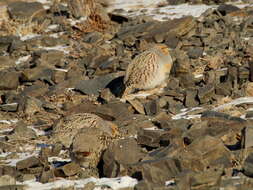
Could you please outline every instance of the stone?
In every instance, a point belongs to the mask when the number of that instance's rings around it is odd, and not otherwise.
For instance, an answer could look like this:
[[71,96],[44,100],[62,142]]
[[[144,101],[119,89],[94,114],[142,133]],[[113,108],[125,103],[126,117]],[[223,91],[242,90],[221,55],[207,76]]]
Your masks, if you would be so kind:
[[144,104],[145,111],[147,115],[157,115],[155,114],[159,113],[160,109],[159,108],[158,101],[156,100],[151,100]]
[[53,74],[53,70],[49,68],[42,66],[38,66],[30,69],[24,69],[21,74],[21,80],[22,82],[26,82],[35,81],[39,79],[46,80],[50,82]]
[[186,93],[185,101],[184,103],[186,107],[195,107],[199,105],[199,102],[196,100],[197,96],[197,92],[198,94],[197,90],[187,90]]
[[66,175],[64,176],[72,176],[77,174],[81,169],[79,165],[73,162],[70,163],[65,165],[60,168],[57,169],[60,170]]
[[25,181],[36,180],[36,176],[32,174],[24,174],[22,177],[22,181],[24,182]]
[[217,84],[215,88],[215,92],[217,95],[230,96],[232,92],[232,83],[230,82],[225,82],[223,83]]
[[173,178],[179,174],[181,170],[180,167],[179,163],[176,159],[168,158],[170,157],[166,157],[162,158],[153,160],[148,160],[142,161],[135,165],[135,166],[140,168],[139,172],[140,171],[142,173],[143,179],[151,183],[158,184],[162,184],[164,185],[166,181]]
[[[14,177],[14,178],[18,176],[19,174],[19,172],[15,169],[17,168],[13,166],[3,165],[4,166],[0,166],[0,176],[6,175]],[[4,150],[2,147],[1,145],[1,149]]]
[[62,51],[55,50],[51,50],[49,51],[41,51],[35,52],[33,56],[34,60],[37,64],[38,65],[48,65],[52,66],[57,65],[62,65],[64,61],[64,52]]
[[[138,144],[144,145],[146,146],[155,148],[160,147],[161,143],[162,144],[166,139],[168,143],[166,144],[169,144],[169,140],[168,136],[169,136],[167,131],[159,130],[153,130],[145,129],[145,128],[141,130],[140,129],[137,135],[137,140]],[[166,137],[167,135],[167,139]]]
[[48,90],[48,85],[41,81],[37,81],[35,82],[34,82],[32,86],[30,86],[24,87],[24,89],[21,93],[21,95],[25,96],[38,97],[44,95],[49,89]]
[[151,184],[148,182],[144,180],[140,181],[138,183],[134,188],[134,190],[153,190],[152,184]]
[[221,5],[216,9],[224,16],[228,14],[233,12],[238,11],[241,9],[236,6],[228,4],[223,4]]
[[136,100],[128,100],[128,101],[138,113],[146,115],[145,114],[145,110],[143,105],[139,100],[135,99]]
[[252,147],[253,147],[253,128],[251,126],[247,126],[245,130],[245,135],[244,139],[245,137],[244,142],[244,146],[246,149]]
[[250,77],[249,77],[251,82],[253,82],[253,61],[250,61],[249,63],[250,73]]
[[0,187],[3,186],[15,185],[16,183],[16,182],[15,178],[8,175],[2,175],[0,178]]
[[248,84],[247,82],[246,91],[246,96],[253,96],[253,82],[249,82]]
[[253,175],[253,153],[250,153],[245,160],[243,164],[243,173],[247,176],[252,177]]
[[44,5],[38,2],[30,2],[16,1],[18,2],[13,2],[9,4],[8,5],[8,11],[12,19],[22,20],[29,19],[37,13],[44,10],[43,6]]
[[33,97],[28,97],[26,101],[25,108],[24,112],[26,112],[24,113],[30,116],[34,115],[34,114],[43,110],[42,107],[42,102],[40,100]]
[[32,129],[28,127],[23,123],[22,122],[18,122],[16,125],[16,126],[13,131],[13,134],[12,134],[8,136],[9,139],[13,139],[18,140],[16,139],[21,139],[25,140],[24,139],[28,140],[31,139],[35,139],[37,137],[36,132]]
[[138,145],[135,139],[133,138],[127,138],[125,139],[121,139],[116,141],[109,145],[109,146],[103,155],[103,163],[104,161],[103,169],[104,175],[107,177],[116,177],[124,174],[124,169],[126,169],[128,165],[134,164],[138,162],[145,156],[145,154]]
[[10,103],[8,104],[4,104],[0,105],[0,110],[8,112],[16,112],[18,109],[19,104],[17,103]]
[[162,129],[169,130],[179,128],[185,131],[190,125],[191,124],[189,120],[187,119],[179,119],[175,120],[161,120],[159,121],[158,119],[158,123],[159,122]]
[[199,47],[192,47],[191,49],[190,47],[187,53],[190,59],[191,58],[192,59],[196,59],[202,56],[203,54],[203,48]]
[[0,70],[2,70],[10,68],[15,66],[15,63],[13,59],[11,58],[9,57],[11,56],[0,56]]
[[230,152],[222,142],[220,139],[206,135],[205,136],[201,136],[193,140],[191,144],[187,146],[185,154],[181,151],[179,154],[178,152],[179,157],[177,156],[180,161],[181,168],[184,169],[190,169],[196,171],[204,171],[206,167],[207,168],[222,167],[227,168],[231,167],[232,161],[231,163],[232,156]]
[[177,36],[176,35],[176,34],[171,33],[169,34],[165,37],[165,44],[170,48],[175,49],[179,43],[179,40]]
[[0,71],[0,90],[14,90],[18,87],[19,83],[19,73],[15,72],[16,71],[9,72],[5,70],[4,71]]
[[214,95],[214,91],[215,89],[213,84],[207,84],[206,86],[199,88],[198,93],[198,97],[200,101],[201,104],[210,102],[213,95]]
[[113,74],[109,74],[102,76],[100,76],[96,78],[88,80],[81,80],[75,87],[76,90],[80,91],[85,94],[90,95],[99,95],[99,93],[102,89],[106,88],[107,85],[114,79],[122,75],[122,73],[111,73]]
[[39,159],[34,156],[32,156],[30,157],[25,159],[17,162],[16,166],[18,170],[28,169],[29,168],[41,165],[41,163]]
[[3,56],[5,56],[4,52],[7,52],[14,41],[18,41],[20,39],[16,36],[8,35],[10,36],[1,36],[0,39],[0,53],[1,51],[0,55]]

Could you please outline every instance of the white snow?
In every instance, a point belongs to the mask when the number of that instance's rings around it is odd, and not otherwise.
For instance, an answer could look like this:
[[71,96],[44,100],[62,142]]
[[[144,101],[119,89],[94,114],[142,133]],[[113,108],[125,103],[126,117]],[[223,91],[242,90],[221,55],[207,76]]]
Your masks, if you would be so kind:
[[26,35],[22,35],[24,36],[20,35],[20,40],[24,41],[37,37],[42,36],[39,34],[30,34]]
[[26,181],[19,184],[26,185],[26,190],[32,190],[36,189],[41,190],[48,190],[56,188],[65,188],[73,186],[76,188],[84,188],[87,183],[92,182],[96,185],[95,190],[101,190],[105,188],[101,186],[109,186],[111,189],[116,190],[121,188],[132,187],[136,185],[137,184],[137,180],[133,178],[127,176],[116,178],[102,178],[98,179],[93,177],[85,179],[75,180],[69,180],[63,179],[48,183],[43,184],[32,180],[30,181]]
[[27,55],[27,56],[20,57],[15,63],[16,63],[16,65],[20,64],[26,61],[30,58],[31,58],[31,55]]
[[[107,11],[112,12],[118,10],[122,10],[120,14],[131,17],[133,16],[144,15],[152,16],[153,19],[160,20],[160,21],[169,19],[180,18],[184,16],[189,16],[198,17],[204,12],[208,9],[211,8],[213,9],[218,7],[218,5],[206,5],[202,4],[192,5],[188,4],[170,5],[164,0],[116,0],[110,4]],[[253,6],[252,4],[244,4],[239,1],[230,4],[236,5],[240,8],[242,8],[248,6]],[[158,5],[162,5],[163,6],[158,6]]]
[[[38,152],[37,151],[33,153],[27,152],[21,153],[17,153],[17,154],[19,158],[9,159],[3,161],[6,163],[8,163],[6,164],[12,166],[16,167],[16,163],[22,160],[29,158],[29,157],[38,155]],[[9,155],[10,154],[12,153],[10,152],[8,153],[2,153],[1,152],[0,157],[5,157]]]
[[172,117],[173,120],[183,119],[187,119],[200,118],[201,116],[201,114],[192,115],[188,115],[188,113],[192,111],[204,109],[201,107],[196,107],[194,108],[188,109],[186,108],[181,110],[181,113],[177,114],[173,116]]
[[60,157],[48,157],[48,160],[50,163],[55,161],[62,162],[69,162],[72,160],[70,159],[64,159]]
[[58,71],[67,72],[69,71],[67,69],[55,68],[54,70]]
[[18,119],[12,119],[10,120],[0,120],[0,123],[11,124],[19,122],[18,121]]
[[215,111],[217,111],[225,108],[231,106],[233,106],[241,104],[253,104],[253,97],[242,97],[237,99],[236,99],[230,102],[219,106],[213,109]]
[[69,49],[68,51],[69,46],[57,45],[58,46],[49,47],[39,46],[40,49],[49,50],[54,50],[63,51],[65,54],[69,54]]
[[36,128],[36,126],[26,126],[29,128],[35,131],[35,132],[37,136],[41,136],[46,135],[46,132],[43,131]]

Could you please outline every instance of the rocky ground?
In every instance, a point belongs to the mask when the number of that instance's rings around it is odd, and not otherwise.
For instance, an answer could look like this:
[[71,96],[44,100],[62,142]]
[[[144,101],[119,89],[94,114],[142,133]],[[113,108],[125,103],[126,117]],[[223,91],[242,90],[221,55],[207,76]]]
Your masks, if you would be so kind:
[[[97,1],[92,9],[83,6],[82,1],[64,1],[16,2],[5,0],[0,10],[1,19],[0,36],[0,189],[81,189],[90,190],[94,189],[177,190],[199,189],[204,190],[238,190],[253,189],[253,120],[253,25],[253,7],[238,8],[232,5],[217,4],[226,1],[193,1],[193,3],[216,3],[217,8],[207,10],[199,17],[187,16],[173,20],[157,21],[148,16],[138,16],[130,17],[120,14],[119,10],[107,13],[108,1]],[[174,65],[167,86],[162,93],[124,103],[118,100],[124,90],[123,77],[127,66],[136,55],[145,50],[148,43],[164,43],[171,49]],[[84,113],[91,113],[100,117],[102,124],[107,123],[116,130],[107,134],[99,128],[90,128],[85,124]],[[56,129],[62,126],[77,127],[76,132],[67,133],[67,140],[61,140],[62,136]],[[88,161],[86,166],[80,165],[79,159]],[[177,1],[167,0],[171,5]]]

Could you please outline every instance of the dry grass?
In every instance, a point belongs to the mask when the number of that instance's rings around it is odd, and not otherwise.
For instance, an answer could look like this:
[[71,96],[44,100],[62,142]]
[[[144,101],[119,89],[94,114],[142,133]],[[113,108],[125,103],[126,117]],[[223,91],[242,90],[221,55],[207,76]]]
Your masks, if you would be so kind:
[[83,32],[90,32],[97,31],[102,32],[107,29],[110,25],[111,24],[106,21],[105,21],[99,13],[96,3],[94,0],[86,0],[86,4],[83,11],[84,12],[86,13],[85,17],[87,18],[84,22],[80,23],[79,23],[74,27]]
[[0,35],[3,36],[12,35],[19,36],[23,36],[28,35],[41,33],[48,25],[49,24],[47,20],[45,20],[41,23],[40,23],[37,21],[33,21],[34,17],[38,14],[41,13],[41,9],[40,11],[35,12],[30,18],[24,19],[15,20],[10,18],[6,18],[1,21],[0,24]]

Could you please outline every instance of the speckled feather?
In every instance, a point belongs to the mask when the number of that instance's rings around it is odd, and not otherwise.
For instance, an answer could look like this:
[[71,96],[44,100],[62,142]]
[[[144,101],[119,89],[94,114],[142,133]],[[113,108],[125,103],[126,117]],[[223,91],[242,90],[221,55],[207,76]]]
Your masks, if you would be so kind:
[[117,135],[118,131],[117,130],[117,126],[111,122],[103,120],[103,119],[98,116],[94,114],[88,113],[81,113],[77,114],[74,114],[62,119],[57,123],[53,129],[53,136],[55,141],[57,141],[61,142],[64,146],[69,147],[74,137],[78,132],[79,131],[84,128],[92,128],[94,127],[99,128],[106,133],[113,136]]
[[163,83],[170,72],[172,65],[172,59],[169,53],[167,46],[163,45],[158,45],[146,51],[145,51],[136,57],[134,59],[128,66],[125,77],[124,78],[124,83],[126,87],[123,97],[128,94],[130,94],[133,89],[151,89]]

